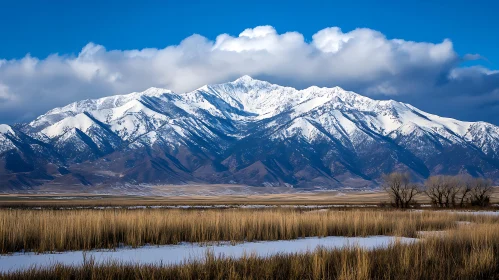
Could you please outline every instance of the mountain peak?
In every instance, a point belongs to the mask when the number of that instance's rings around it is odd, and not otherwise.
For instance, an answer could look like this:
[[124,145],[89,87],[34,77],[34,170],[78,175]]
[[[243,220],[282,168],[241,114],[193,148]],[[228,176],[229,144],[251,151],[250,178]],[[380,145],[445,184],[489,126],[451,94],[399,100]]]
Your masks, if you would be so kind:
[[246,88],[259,87],[257,88],[273,86],[274,87],[282,87],[282,86],[270,83],[270,82],[262,80],[256,79],[248,75],[245,75],[241,77],[232,82],[230,82],[227,84],[238,86],[242,86]]
[[234,83],[248,83],[254,81],[260,81],[258,80],[257,80],[248,75],[244,75],[234,81]]
[[241,91],[247,92],[253,89],[263,89],[273,87],[277,87],[282,88],[282,86],[277,85],[270,83],[266,81],[256,79],[248,75],[244,75],[233,81],[226,82],[215,84],[207,84],[195,90],[196,91],[209,91],[213,89],[219,89],[226,92],[227,88],[238,89]]
[[142,92],[139,93],[143,95],[154,96],[159,96],[165,93],[172,93],[172,91],[168,89],[155,87],[151,87]]

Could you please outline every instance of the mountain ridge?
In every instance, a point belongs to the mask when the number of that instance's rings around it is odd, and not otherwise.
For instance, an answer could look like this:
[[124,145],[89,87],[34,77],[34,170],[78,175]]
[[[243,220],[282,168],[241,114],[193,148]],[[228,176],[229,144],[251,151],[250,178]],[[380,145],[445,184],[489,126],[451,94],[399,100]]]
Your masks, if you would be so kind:
[[283,186],[328,188],[376,186],[382,173],[394,171],[408,171],[421,180],[431,174],[451,174],[462,173],[499,179],[499,127],[485,122],[465,122],[428,113],[408,104],[391,100],[375,100],[338,87],[324,88],[313,86],[299,90],[243,76],[231,82],[204,86],[190,92],[180,93],[154,87],[140,92],[79,101],[53,109],[30,122],[16,126],[0,125],[0,189],[30,188],[50,184],[112,185],[130,183],[171,184],[210,183],[234,183],[261,186]]

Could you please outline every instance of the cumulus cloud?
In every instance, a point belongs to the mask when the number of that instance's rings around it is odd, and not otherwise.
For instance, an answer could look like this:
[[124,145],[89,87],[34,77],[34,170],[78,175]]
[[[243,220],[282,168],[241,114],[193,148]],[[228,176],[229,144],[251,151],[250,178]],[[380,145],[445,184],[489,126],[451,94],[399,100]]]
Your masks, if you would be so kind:
[[161,49],[121,50],[107,50],[105,46],[89,43],[76,55],[64,55],[54,54],[44,59],[34,58],[29,55],[17,60],[0,60],[0,122],[26,121],[54,107],[78,100],[143,90],[152,86],[168,88],[178,92],[190,91],[205,84],[225,82],[246,74],[278,83],[301,88],[313,85],[324,86],[339,86],[378,98],[387,97],[403,101],[410,101],[423,109],[434,108],[433,112],[456,117],[497,119],[497,115],[490,110],[489,114],[465,115],[456,110],[436,106],[428,100],[459,106],[467,106],[468,112],[484,107],[480,100],[499,103],[497,91],[499,78],[497,72],[483,67],[459,67],[461,61],[482,58],[477,54],[457,55],[449,38],[437,43],[407,41],[402,39],[389,39],[380,32],[365,28],[344,32],[338,27],[327,28],[319,31],[309,39],[297,32],[278,33],[272,26],[259,26],[244,30],[237,36],[222,34],[211,40],[200,35],[192,35],[178,44]]

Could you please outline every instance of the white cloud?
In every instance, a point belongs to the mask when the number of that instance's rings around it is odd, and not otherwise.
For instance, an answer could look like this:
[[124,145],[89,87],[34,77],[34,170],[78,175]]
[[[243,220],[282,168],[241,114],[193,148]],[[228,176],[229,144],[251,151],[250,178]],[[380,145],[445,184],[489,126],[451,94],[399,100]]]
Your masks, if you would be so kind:
[[253,29],[247,29],[240,33],[238,37],[233,37],[227,34],[223,34],[218,36],[214,45],[212,51],[247,52],[265,51],[273,55],[281,55],[285,52],[300,49],[304,50],[307,46],[304,41],[304,38],[302,34],[295,32],[289,32],[282,34],[278,34],[274,28],[270,26],[260,26]]
[[10,100],[14,99],[14,95],[12,95],[9,91],[9,90],[8,86],[5,85],[0,83],[0,100]]
[[324,52],[336,53],[341,50],[344,44],[348,42],[352,37],[352,32],[346,34],[342,32],[340,28],[336,27],[330,27],[332,28],[327,28],[320,31],[313,35],[313,45],[318,49]]
[[77,56],[55,54],[41,60],[28,55],[20,60],[0,60],[0,83],[5,89],[0,88],[0,96],[12,96],[16,98],[0,98],[0,111],[7,112],[0,117],[0,121],[15,121],[33,117],[50,109],[77,100],[142,90],[152,86],[168,88],[179,92],[188,91],[209,83],[224,82],[246,74],[297,87],[304,87],[312,85],[327,86],[339,85],[369,95],[408,95],[434,91],[435,86],[443,76],[451,80],[462,71],[471,71],[479,76],[484,70],[462,70],[456,67],[461,59],[454,50],[452,42],[446,39],[439,43],[417,42],[386,38],[381,32],[365,28],[343,33],[338,27],[325,28],[313,35],[311,41],[307,41],[302,34],[295,32],[278,33],[272,26],[260,26],[244,30],[237,37],[222,33],[213,41],[199,35],[192,35],[176,45],[160,49],[151,48],[139,50],[108,50],[103,46],[92,43],[87,44]]
[[449,78],[454,80],[470,78],[484,78],[491,75],[499,74],[499,70],[492,70],[485,68],[481,66],[472,66],[468,67],[465,67],[452,69],[449,73]]
[[466,54],[463,56],[463,60],[468,61],[479,60],[484,59],[482,60],[487,60],[487,59],[479,54]]

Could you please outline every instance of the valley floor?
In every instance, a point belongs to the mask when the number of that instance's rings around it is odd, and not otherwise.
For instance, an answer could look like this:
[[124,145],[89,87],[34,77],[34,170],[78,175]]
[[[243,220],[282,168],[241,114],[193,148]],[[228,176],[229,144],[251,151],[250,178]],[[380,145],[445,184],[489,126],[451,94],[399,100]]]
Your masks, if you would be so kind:
[[[361,190],[319,190],[266,187],[255,187],[235,185],[165,185],[161,186],[136,186],[121,190],[91,189],[87,191],[83,191],[71,188],[45,188],[23,193],[12,194],[0,194],[0,208],[18,207],[22,208],[37,207],[124,207],[185,206],[215,206],[220,207],[231,206],[272,205],[279,206],[320,205],[334,207],[376,207],[389,204],[390,199],[384,191],[371,189]],[[418,195],[415,200],[423,207],[429,206],[430,200],[424,195]],[[490,201],[494,205],[499,203],[499,187],[495,187]]]

